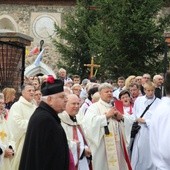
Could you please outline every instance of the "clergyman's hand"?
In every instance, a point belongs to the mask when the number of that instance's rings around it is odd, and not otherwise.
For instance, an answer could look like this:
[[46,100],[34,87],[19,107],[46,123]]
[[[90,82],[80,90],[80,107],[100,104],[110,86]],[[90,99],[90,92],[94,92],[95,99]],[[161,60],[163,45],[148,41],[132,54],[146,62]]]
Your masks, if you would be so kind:
[[113,117],[116,116],[117,112],[116,114],[116,110],[113,106],[106,114],[106,118],[108,119]]
[[89,148],[87,148],[89,147],[85,148],[85,152],[84,153],[86,157],[90,157],[91,156],[91,152]]
[[5,149],[4,157],[8,158],[12,157],[14,153],[12,149],[6,148],[8,149]]
[[123,115],[116,109],[114,113],[113,119],[114,119],[118,121],[123,120]]
[[145,120],[146,119],[140,118],[139,118],[135,120],[139,123],[146,123]]

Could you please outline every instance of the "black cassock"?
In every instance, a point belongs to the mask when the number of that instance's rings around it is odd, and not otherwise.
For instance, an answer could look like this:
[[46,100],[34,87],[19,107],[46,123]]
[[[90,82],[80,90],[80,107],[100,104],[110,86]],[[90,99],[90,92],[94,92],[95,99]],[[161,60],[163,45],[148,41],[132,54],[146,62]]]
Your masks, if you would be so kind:
[[68,170],[69,162],[69,153],[67,141],[65,133],[60,123],[60,120],[54,110],[44,102],[41,102],[40,105],[35,111],[31,117],[29,122],[25,140],[22,153],[19,169],[20,170]]

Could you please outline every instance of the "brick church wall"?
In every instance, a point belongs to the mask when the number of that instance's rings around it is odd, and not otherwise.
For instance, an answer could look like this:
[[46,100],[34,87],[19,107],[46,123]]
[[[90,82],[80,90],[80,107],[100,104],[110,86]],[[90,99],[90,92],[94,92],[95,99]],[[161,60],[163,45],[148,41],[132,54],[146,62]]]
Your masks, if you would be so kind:
[[[16,0],[15,0],[15,4],[12,3],[8,4],[0,4],[0,25],[4,26],[3,25],[2,20],[1,20],[4,15],[4,18],[12,18],[12,20],[16,26],[16,31],[30,36],[34,38],[34,40],[29,48],[28,46],[27,48],[29,52],[32,49],[37,46],[39,47],[40,45],[40,40],[44,40],[44,46],[43,46],[46,50],[44,51],[43,60],[41,60],[55,71],[53,72],[57,72],[58,69],[56,65],[57,61],[60,56],[61,55],[56,52],[55,53],[55,49],[52,43],[51,38],[47,37],[47,33],[53,30],[47,30],[45,38],[43,32],[36,34],[37,32],[34,30],[36,29],[38,30],[40,25],[45,23],[47,21],[45,29],[49,29],[49,28],[48,24],[54,21],[60,26],[64,25],[62,18],[64,12],[72,10],[73,7],[74,9],[73,2],[69,1],[73,3],[55,3],[56,5],[41,4],[37,5],[27,4],[23,4],[23,0],[21,4],[16,4]],[[31,64],[35,61],[37,55],[35,55],[31,57],[26,57],[26,66],[30,65]],[[44,28],[39,28],[42,29]]]

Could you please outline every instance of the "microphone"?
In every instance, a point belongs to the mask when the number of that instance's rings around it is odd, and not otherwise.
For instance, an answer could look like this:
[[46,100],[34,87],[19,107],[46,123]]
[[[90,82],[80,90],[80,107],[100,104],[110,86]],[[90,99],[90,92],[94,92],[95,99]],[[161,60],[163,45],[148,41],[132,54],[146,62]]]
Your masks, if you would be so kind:
[[109,125],[105,126],[104,125],[104,130],[106,135],[109,135],[110,134],[108,126]]
[[2,155],[3,151],[0,147],[0,155]]
[[114,107],[114,100],[112,100],[111,103],[112,107]]

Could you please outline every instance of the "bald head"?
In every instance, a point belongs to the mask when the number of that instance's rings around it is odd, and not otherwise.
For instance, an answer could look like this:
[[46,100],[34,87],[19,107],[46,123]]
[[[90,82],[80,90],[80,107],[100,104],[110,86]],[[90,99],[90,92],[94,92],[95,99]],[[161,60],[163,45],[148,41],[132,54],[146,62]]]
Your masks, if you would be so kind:
[[79,99],[77,95],[73,94],[68,94],[70,95],[67,95],[68,102],[67,103],[71,102],[71,100],[75,100]]
[[67,112],[70,116],[74,116],[78,113],[80,106],[80,100],[77,95],[73,94],[71,94],[67,96],[66,113]]

